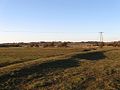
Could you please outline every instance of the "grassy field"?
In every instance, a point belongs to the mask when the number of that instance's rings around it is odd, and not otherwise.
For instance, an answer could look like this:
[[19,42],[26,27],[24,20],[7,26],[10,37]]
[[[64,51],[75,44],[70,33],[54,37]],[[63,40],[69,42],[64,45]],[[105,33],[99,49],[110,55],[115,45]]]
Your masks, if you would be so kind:
[[40,48],[1,48],[0,51],[0,66],[1,64],[0,71],[0,90],[120,90],[120,49],[118,48],[106,48],[94,50],[86,50],[78,48],[48,48],[44,49]]
[[71,53],[76,52],[82,51],[84,49],[74,48],[0,48],[0,67],[6,66],[12,64],[24,62],[32,60],[40,59],[41,58],[47,58],[52,57],[59,56]]

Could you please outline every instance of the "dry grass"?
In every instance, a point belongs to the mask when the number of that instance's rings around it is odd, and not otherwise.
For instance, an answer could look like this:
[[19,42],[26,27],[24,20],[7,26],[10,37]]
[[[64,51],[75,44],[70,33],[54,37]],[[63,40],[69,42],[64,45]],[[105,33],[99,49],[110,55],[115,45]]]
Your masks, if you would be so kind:
[[59,56],[71,53],[76,52],[82,51],[84,49],[74,48],[0,48],[0,67],[6,66],[12,64],[19,63],[27,61],[34,60],[42,58],[47,58],[52,57]]
[[[69,51],[69,49],[62,49],[65,54],[62,56],[48,58],[44,59],[44,58],[31,61],[28,61],[23,63],[19,63],[12,65],[10,65],[3,67],[0,68],[1,72],[0,81],[0,89],[3,90],[120,90],[120,49],[112,48],[111,48],[100,49],[102,50],[89,51],[81,52],[81,50],[80,49],[76,49]],[[66,50],[68,50],[69,53],[66,53]]]

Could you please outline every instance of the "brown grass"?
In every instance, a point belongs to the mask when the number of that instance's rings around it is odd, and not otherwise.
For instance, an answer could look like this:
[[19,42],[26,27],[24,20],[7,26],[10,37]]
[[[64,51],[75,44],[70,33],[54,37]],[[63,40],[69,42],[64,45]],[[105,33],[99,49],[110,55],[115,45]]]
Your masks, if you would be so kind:
[[0,88],[4,90],[51,90],[119,90],[120,88],[120,49],[118,48],[104,48],[99,50],[89,51],[83,50],[84,52],[79,51],[75,52],[72,52],[72,54],[68,53],[62,56],[58,56],[44,59],[44,58],[31,61],[28,61],[23,63],[19,63],[2,67],[0,69]]

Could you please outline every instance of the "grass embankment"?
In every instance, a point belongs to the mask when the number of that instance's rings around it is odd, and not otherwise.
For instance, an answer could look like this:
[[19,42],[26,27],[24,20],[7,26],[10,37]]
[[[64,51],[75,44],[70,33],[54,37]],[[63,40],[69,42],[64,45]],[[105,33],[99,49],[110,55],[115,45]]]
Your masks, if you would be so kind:
[[[76,52],[78,53],[73,52],[73,54],[61,56],[53,58],[45,59],[43,61],[39,60],[40,59],[34,61],[24,62],[24,64],[22,67],[22,63],[20,63],[4,67],[2,67],[1,71],[3,70],[0,77],[0,89],[3,90],[7,89],[8,90],[120,90],[120,49],[105,49],[101,50],[92,51],[80,52]],[[7,72],[3,72],[6,70],[8,70]],[[12,69],[12,68],[16,68],[17,69]],[[20,67],[16,67],[19,66],[20,64]]]

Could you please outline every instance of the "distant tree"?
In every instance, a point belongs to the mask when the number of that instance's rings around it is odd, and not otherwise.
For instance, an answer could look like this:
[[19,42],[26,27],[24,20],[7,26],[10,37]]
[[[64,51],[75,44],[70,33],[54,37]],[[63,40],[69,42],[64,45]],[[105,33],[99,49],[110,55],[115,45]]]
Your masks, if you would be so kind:
[[49,44],[48,42],[48,47],[54,47],[55,45],[55,43],[54,42],[50,42]]
[[61,47],[68,47],[68,43],[66,42],[61,43],[63,42],[60,43],[56,46]]
[[34,47],[39,47],[39,45],[38,44],[34,44]]
[[44,48],[48,47],[48,44],[47,43],[43,43],[42,47],[43,45],[43,49]]

